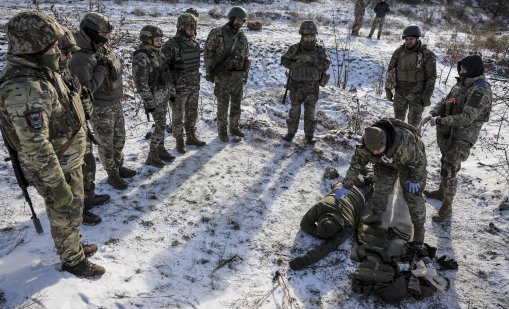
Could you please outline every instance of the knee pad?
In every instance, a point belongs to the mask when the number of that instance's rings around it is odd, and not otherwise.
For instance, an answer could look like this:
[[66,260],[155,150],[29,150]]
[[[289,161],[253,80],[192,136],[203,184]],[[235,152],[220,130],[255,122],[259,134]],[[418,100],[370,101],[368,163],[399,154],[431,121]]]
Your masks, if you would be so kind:
[[441,167],[440,175],[445,178],[450,178],[455,177],[456,172],[454,169],[454,168],[447,164],[443,164],[442,169]]

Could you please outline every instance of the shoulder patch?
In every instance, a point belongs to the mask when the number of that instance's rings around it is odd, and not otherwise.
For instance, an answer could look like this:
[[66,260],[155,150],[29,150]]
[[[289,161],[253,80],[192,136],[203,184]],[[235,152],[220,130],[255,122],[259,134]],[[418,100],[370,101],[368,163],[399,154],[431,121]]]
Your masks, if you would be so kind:
[[482,92],[475,90],[470,97],[469,102],[468,100],[468,105],[473,107],[476,108],[478,107],[482,100],[484,96],[484,95]]
[[25,115],[25,118],[28,125],[29,126],[34,129],[36,130],[40,130],[43,126],[44,122],[43,112],[41,111],[39,111],[37,112],[26,113]]

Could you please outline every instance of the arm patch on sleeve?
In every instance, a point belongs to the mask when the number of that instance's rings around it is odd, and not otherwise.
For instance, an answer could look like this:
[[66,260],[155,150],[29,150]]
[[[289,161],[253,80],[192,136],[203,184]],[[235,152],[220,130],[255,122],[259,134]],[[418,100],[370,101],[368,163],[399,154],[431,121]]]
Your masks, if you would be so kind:
[[477,108],[481,102],[484,96],[484,94],[483,93],[478,91],[474,91],[470,98],[468,102],[468,105],[472,107]]
[[37,111],[39,112],[35,112],[27,113],[25,114],[25,118],[28,125],[32,128],[36,130],[40,130],[43,126],[44,122],[43,112],[41,111]]

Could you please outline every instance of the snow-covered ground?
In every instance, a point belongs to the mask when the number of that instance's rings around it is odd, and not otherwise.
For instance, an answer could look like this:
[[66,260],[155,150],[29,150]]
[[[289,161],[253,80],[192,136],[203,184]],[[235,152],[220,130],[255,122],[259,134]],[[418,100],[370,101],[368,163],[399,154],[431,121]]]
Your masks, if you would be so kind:
[[[208,143],[203,148],[189,147],[186,155],[178,155],[174,163],[160,170],[144,165],[149,143],[143,137],[151,126],[139,108],[140,99],[127,81],[130,74],[130,55],[137,40],[122,45],[118,50],[125,62],[125,107],[127,142],[124,152],[127,164],[140,172],[129,183],[129,189],[122,192],[114,190],[105,182],[106,174],[98,164],[97,192],[110,194],[113,201],[93,210],[104,219],[100,225],[81,228],[86,241],[99,245],[99,251],[90,259],[106,268],[106,274],[98,280],[82,280],[60,270],[60,263],[54,249],[42,200],[32,187],[29,191],[46,233],[38,236],[34,231],[27,206],[19,191],[9,162],[0,161],[0,308],[16,308],[310,308],[509,308],[508,213],[499,212],[497,207],[505,191],[506,183],[496,170],[478,165],[496,162],[496,154],[477,145],[461,169],[453,219],[450,224],[433,224],[430,217],[440,205],[435,201],[427,201],[426,242],[459,262],[459,271],[444,273],[452,282],[448,293],[419,301],[408,300],[397,306],[386,305],[374,297],[365,297],[351,291],[351,274],[358,264],[350,259],[351,241],[347,241],[335,252],[312,267],[296,272],[287,268],[289,260],[319,243],[299,231],[299,222],[306,210],[330,190],[331,181],[323,180],[324,168],[335,167],[343,176],[359,137],[354,131],[354,115],[360,115],[362,127],[384,116],[392,116],[392,104],[375,93],[377,79],[401,41],[399,28],[391,28],[390,24],[409,24],[405,17],[392,15],[386,28],[392,33],[379,41],[367,39],[372,12],[367,13],[361,37],[346,40],[351,21],[352,1],[324,1],[310,5],[292,1],[276,1],[272,5],[252,4],[246,6],[248,12],[270,12],[281,17],[270,20],[261,32],[245,31],[251,46],[251,72],[243,100],[242,124],[247,136],[226,144],[218,141],[215,123],[215,101],[212,84],[202,79],[198,135]],[[285,82],[284,68],[279,65],[280,57],[287,47],[299,40],[298,23],[285,17],[297,16],[329,21],[333,11],[339,48],[349,46],[349,82],[345,89],[333,85],[333,67],[330,84],[322,89],[317,111],[319,123],[316,146],[305,145],[301,127],[293,143],[282,143],[288,106],[281,104]],[[225,19],[216,20],[206,15],[211,9],[225,13],[228,5],[124,1],[104,2],[107,13],[119,29],[121,17],[126,17],[121,28],[135,38],[144,24],[159,24],[167,36],[174,34],[177,15],[193,5],[200,13],[198,36],[203,44],[210,29],[224,23]],[[437,187],[440,156],[432,127],[422,133],[427,146],[429,187]],[[434,47],[451,29],[428,27],[424,40],[438,56],[438,71],[448,71],[450,64],[443,60],[444,51]],[[88,9],[88,1],[58,1],[56,8],[66,16],[83,15]],[[31,2],[2,1],[1,25],[19,11],[25,10]],[[320,23],[320,37],[336,64],[333,28]],[[437,82],[433,102],[443,97],[453,85],[454,69],[446,85]],[[482,137],[491,138],[498,132],[498,124],[490,122],[483,128]],[[3,68],[6,47],[4,28],[0,32],[0,61]],[[168,135],[165,145],[174,152],[174,139]],[[505,125],[500,136],[509,136],[509,128]],[[137,9],[147,12],[143,17],[132,13]],[[50,6],[40,5],[48,13]]]

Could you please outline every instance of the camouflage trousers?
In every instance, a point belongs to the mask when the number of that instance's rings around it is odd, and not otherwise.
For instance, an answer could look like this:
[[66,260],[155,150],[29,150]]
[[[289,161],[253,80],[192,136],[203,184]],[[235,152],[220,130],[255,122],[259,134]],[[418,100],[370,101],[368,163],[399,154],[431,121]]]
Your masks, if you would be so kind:
[[84,162],[82,170],[83,174],[84,198],[85,201],[92,201],[95,196],[95,183],[96,165],[95,158],[93,152],[93,147],[92,143],[88,137],[87,138],[86,149],[84,157]]
[[441,176],[441,181],[440,185],[444,192],[444,202],[451,204],[457,191],[457,173],[461,167],[461,163],[467,160],[473,145],[469,142],[457,139],[450,139],[449,136],[444,136],[441,134],[437,134],[437,143],[440,149],[442,157],[441,158],[441,168],[440,172]]
[[54,206],[54,201],[51,188],[44,183],[38,176],[37,172],[30,172],[26,175],[30,182],[44,199],[48,218],[50,224],[52,237],[58,254],[63,264],[73,266],[81,262],[85,257],[82,246],[82,237],[80,231],[80,227],[82,222],[83,202],[84,197],[82,168],[81,166],[70,171],[64,171],[64,176],[66,181],[70,186],[74,197],[72,203],[58,208]]
[[366,5],[364,2],[367,0],[357,0],[355,1],[354,10],[354,22],[352,26],[352,30],[351,34],[357,36],[359,35],[359,30],[361,29],[363,21],[363,17],[365,12]]
[[385,212],[387,206],[389,195],[393,192],[395,183],[398,178],[402,189],[405,202],[407,203],[412,223],[415,225],[423,225],[426,217],[426,212],[425,201],[423,197],[423,192],[426,185],[426,178],[421,182],[419,182],[421,188],[416,194],[408,192],[408,185],[404,182],[410,178],[410,169],[403,169],[398,172],[397,170],[377,163],[374,168],[375,175],[377,180],[374,186],[373,205],[372,211],[377,212]]
[[304,131],[306,136],[312,137],[316,128],[315,109],[319,94],[319,86],[318,81],[314,82],[299,82],[291,81],[289,88],[291,105],[287,121],[288,133],[291,134],[295,134],[298,129],[301,112],[301,106],[304,105]]
[[420,129],[419,126],[422,119],[422,115],[425,107],[423,103],[423,99],[422,95],[418,95],[414,94],[404,95],[396,91],[393,102],[394,114],[395,118],[400,120],[405,121],[406,115],[408,110],[408,119],[407,123],[413,126],[418,129]]
[[382,31],[383,26],[385,17],[375,17],[375,18],[372,25],[369,36],[370,38],[374,33],[375,29],[378,25],[378,35],[377,33],[378,38],[380,38]]
[[95,133],[100,145],[98,144],[99,156],[104,168],[108,174],[118,174],[118,170],[123,164],[123,156],[122,151],[125,144],[125,125],[123,111],[120,101],[111,106],[103,106],[95,107],[92,116],[91,121]]
[[161,147],[164,148],[164,144],[167,114],[168,112],[168,105],[166,100],[166,96],[164,94],[164,99],[162,98],[158,99],[155,109],[151,114],[154,121],[154,131],[150,139],[150,151],[155,151]]
[[[214,93],[217,99],[217,123],[218,133],[225,133],[228,125],[228,108],[229,110],[229,126],[230,130],[239,128],[239,124],[241,113],[241,103],[243,95],[243,89],[242,74],[239,74],[239,78],[230,78],[226,80],[223,80],[216,78]],[[233,72],[236,73],[243,73],[241,72]]]
[[177,139],[183,138],[184,128],[187,135],[195,133],[196,129],[196,124],[198,116],[198,112],[199,90],[187,93],[177,93],[175,100],[172,104],[172,116],[173,136]]

